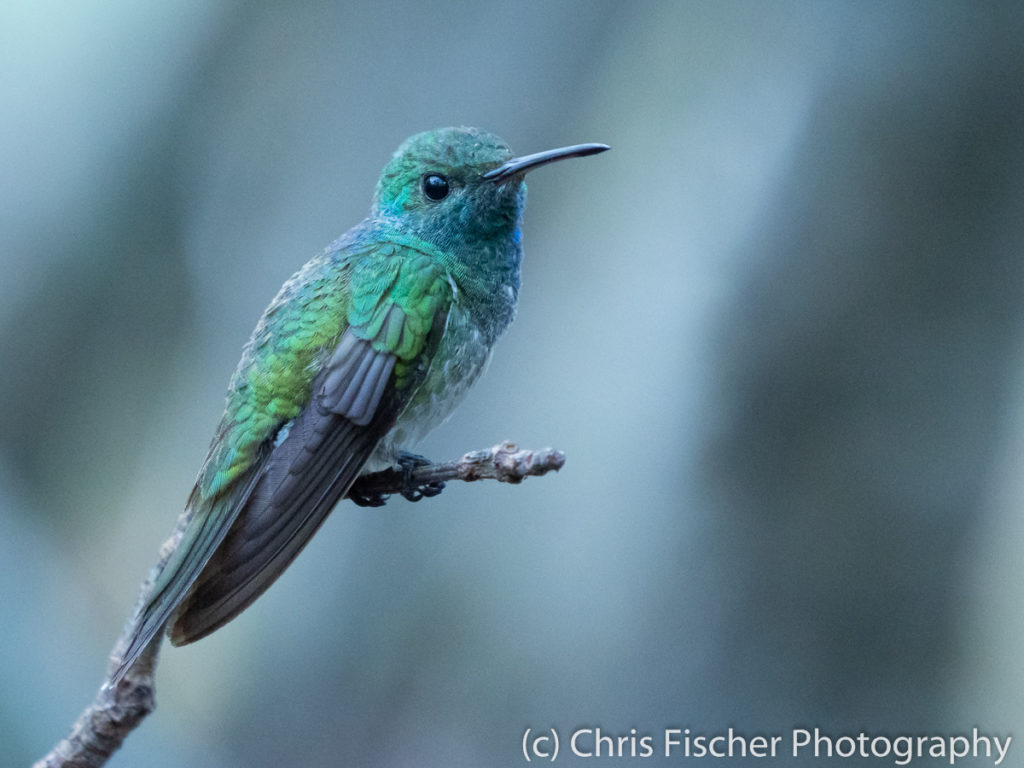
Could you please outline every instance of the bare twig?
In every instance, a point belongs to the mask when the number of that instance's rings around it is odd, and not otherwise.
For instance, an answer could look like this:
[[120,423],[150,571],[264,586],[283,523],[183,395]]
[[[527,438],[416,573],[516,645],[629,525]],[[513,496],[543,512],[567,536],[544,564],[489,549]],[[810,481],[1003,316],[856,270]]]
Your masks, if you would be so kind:
[[[76,721],[69,736],[56,745],[50,753],[36,763],[32,768],[98,768],[104,765],[128,735],[155,707],[154,674],[161,642],[157,641],[150,644],[116,686],[111,684],[111,679],[135,630],[134,619],[127,624],[111,653],[107,676],[92,702]],[[454,461],[417,467],[411,473],[411,481],[419,485],[455,480],[470,481],[488,479],[515,484],[530,476],[537,476],[561,469],[565,460],[564,454],[551,448],[538,451],[520,450],[509,440],[487,450],[473,451]],[[366,495],[385,495],[402,491],[406,481],[401,470],[389,469],[362,476],[353,487],[354,492]],[[159,560],[143,584],[138,601],[140,607],[148,601],[153,585],[182,538],[190,516],[182,512],[172,535],[161,547]]]
[[60,742],[48,755],[36,763],[34,768],[93,768],[103,765],[121,745],[124,739],[155,707],[155,692],[153,686],[153,673],[159,648],[159,643],[151,643],[115,689],[105,680],[93,701],[74,724],[71,734]]
[[[93,701],[83,712],[73,726],[71,734],[56,745],[52,751],[36,763],[32,768],[97,768],[104,765],[130,732],[155,708],[154,673],[161,642],[151,642],[115,687],[110,681],[135,631],[135,618],[126,624],[110,654],[107,675]],[[179,515],[173,534],[162,544],[158,561],[142,584],[133,616],[138,617],[141,608],[149,598],[154,583],[183,537],[185,529],[190,519],[189,507]]]
[[[444,463],[429,464],[414,468],[409,479],[415,484],[420,485],[456,480],[471,481],[487,479],[516,484],[522,482],[527,476],[539,476],[551,471],[557,471],[564,465],[565,459],[563,452],[548,448],[539,451],[521,450],[512,441],[504,441],[489,449],[469,452],[457,460]],[[366,496],[383,495],[397,493],[403,489],[404,479],[402,470],[387,469],[360,477],[353,485],[351,492]]]

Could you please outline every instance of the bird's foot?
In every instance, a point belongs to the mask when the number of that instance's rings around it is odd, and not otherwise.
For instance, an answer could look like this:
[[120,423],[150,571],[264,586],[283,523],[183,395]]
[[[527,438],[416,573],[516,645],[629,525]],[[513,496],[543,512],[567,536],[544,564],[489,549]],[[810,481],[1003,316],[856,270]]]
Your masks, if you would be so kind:
[[390,494],[362,494],[351,488],[346,496],[355,504],[362,507],[379,507],[384,506]]
[[439,495],[445,488],[445,481],[437,481],[419,484],[415,483],[412,478],[413,471],[419,467],[429,465],[431,462],[421,455],[400,451],[397,460],[403,475],[403,486],[400,494],[406,499],[414,502],[426,497],[433,497]]

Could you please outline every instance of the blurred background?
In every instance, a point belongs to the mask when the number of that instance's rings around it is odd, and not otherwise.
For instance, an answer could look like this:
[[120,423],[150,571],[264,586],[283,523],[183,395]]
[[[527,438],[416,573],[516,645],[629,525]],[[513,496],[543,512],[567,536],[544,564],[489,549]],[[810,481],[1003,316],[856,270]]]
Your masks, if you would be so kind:
[[[606,733],[659,733],[665,728],[771,734],[814,725],[834,733],[1014,733],[1024,718],[1024,514],[1024,11],[1015,3],[399,2],[111,2],[4,2],[0,10],[0,763],[25,766],[51,749],[96,692],[112,646],[203,462],[241,346],[275,290],[301,263],[366,214],[379,170],[404,137],[427,128],[470,123],[499,133],[519,154],[582,141],[609,142],[614,151],[531,174],[520,315],[469,400],[419,448],[439,460],[506,439],[567,452],[563,472],[519,486],[453,483],[441,498],[368,510],[342,503],[283,579],[236,621],[195,646],[164,649],[157,675],[157,709],[111,761],[111,766],[470,766],[519,764],[523,729],[599,727]],[[1024,765],[1016,744],[1005,764]]]

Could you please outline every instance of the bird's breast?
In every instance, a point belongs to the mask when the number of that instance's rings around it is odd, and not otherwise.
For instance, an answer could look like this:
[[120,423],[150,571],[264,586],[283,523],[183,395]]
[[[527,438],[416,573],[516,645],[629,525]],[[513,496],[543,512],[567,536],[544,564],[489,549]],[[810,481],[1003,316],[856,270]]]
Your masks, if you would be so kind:
[[417,390],[391,430],[378,448],[368,469],[372,470],[393,463],[397,451],[409,450],[434,428],[447,419],[485,369],[490,357],[491,347],[486,335],[467,309],[458,303],[452,303],[444,333],[429,366],[424,382]]

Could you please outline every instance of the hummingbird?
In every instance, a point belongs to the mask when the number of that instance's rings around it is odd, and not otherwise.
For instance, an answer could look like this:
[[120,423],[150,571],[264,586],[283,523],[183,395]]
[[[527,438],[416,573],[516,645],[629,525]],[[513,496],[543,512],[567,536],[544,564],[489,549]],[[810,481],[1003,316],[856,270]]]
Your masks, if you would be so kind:
[[[111,681],[116,684],[148,645],[165,631],[174,646],[195,642],[232,620],[266,590],[292,562],[361,473],[397,464],[407,469],[426,460],[405,451],[446,418],[485,369],[493,347],[514,319],[520,283],[522,217],[526,198],[525,173],[549,163],[606,151],[605,144],[579,144],[514,158],[505,141],[479,128],[451,127],[415,134],[399,147],[381,173],[368,217],[341,236],[287,280],[264,312],[245,347],[229,385],[225,410],[186,506],[184,534],[134,615],[133,632]],[[403,495],[412,500],[440,492],[440,486],[404,488]],[[358,504],[380,505],[383,499],[353,497]]]

